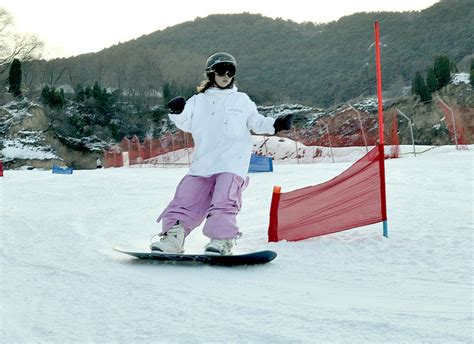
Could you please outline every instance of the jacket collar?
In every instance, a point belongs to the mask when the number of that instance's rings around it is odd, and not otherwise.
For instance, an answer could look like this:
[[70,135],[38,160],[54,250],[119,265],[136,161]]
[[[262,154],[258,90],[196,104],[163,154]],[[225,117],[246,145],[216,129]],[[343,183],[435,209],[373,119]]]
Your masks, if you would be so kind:
[[216,87],[212,87],[205,91],[205,94],[212,95],[227,95],[231,93],[237,92],[237,88],[235,85],[230,89],[220,89]]

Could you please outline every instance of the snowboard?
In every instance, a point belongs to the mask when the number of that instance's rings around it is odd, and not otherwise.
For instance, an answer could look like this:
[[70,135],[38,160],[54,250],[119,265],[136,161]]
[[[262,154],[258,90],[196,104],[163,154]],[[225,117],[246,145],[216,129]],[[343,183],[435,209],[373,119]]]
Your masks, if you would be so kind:
[[276,258],[277,253],[273,251],[267,250],[243,254],[229,255],[226,256],[205,254],[187,254],[165,253],[157,252],[153,251],[149,252],[142,252],[130,251],[116,247],[114,247],[114,250],[140,259],[151,260],[162,262],[187,263],[198,263],[211,265],[228,266],[250,265],[263,264],[267,263]]

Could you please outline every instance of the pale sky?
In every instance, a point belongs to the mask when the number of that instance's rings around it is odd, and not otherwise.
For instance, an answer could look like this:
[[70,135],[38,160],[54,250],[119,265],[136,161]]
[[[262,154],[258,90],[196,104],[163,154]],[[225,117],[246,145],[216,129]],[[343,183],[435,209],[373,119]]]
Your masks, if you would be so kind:
[[336,20],[343,16],[358,12],[395,11],[418,11],[431,6],[439,0],[232,0],[228,1],[208,0],[78,0],[0,0],[0,5],[14,16],[16,29],[20,32],[34,34],[45,43],[45,58],[64,57],[98,51],[117,43],[124,42],[158,30],[200,17],[205,17],[211,14],[248,12],[254,14],[261,14],[268,17],[288,19],[300,23],[305,21],[320,23]]

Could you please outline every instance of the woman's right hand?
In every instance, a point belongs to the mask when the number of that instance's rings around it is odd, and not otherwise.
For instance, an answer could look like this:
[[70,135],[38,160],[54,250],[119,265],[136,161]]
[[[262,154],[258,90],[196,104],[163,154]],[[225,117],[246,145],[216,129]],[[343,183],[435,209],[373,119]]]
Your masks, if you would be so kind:
[[186,102],[186,101],[183,97],[179,96],[170,100],[167,105],[168,105],[169,111],[172,114],[181,114],[184,109]]

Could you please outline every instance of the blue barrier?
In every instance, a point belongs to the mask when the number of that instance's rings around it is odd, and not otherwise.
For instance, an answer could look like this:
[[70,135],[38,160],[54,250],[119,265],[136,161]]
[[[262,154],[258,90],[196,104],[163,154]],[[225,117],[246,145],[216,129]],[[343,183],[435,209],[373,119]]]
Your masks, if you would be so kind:
[[71,167],[62,167],[54,165],[53,164],[52,173],[59,174],[73,174],[73,168]]
[[248,172],[250,173],[257,172],[273,172],[273,167],[272,158],[253,154],[252,153]]

